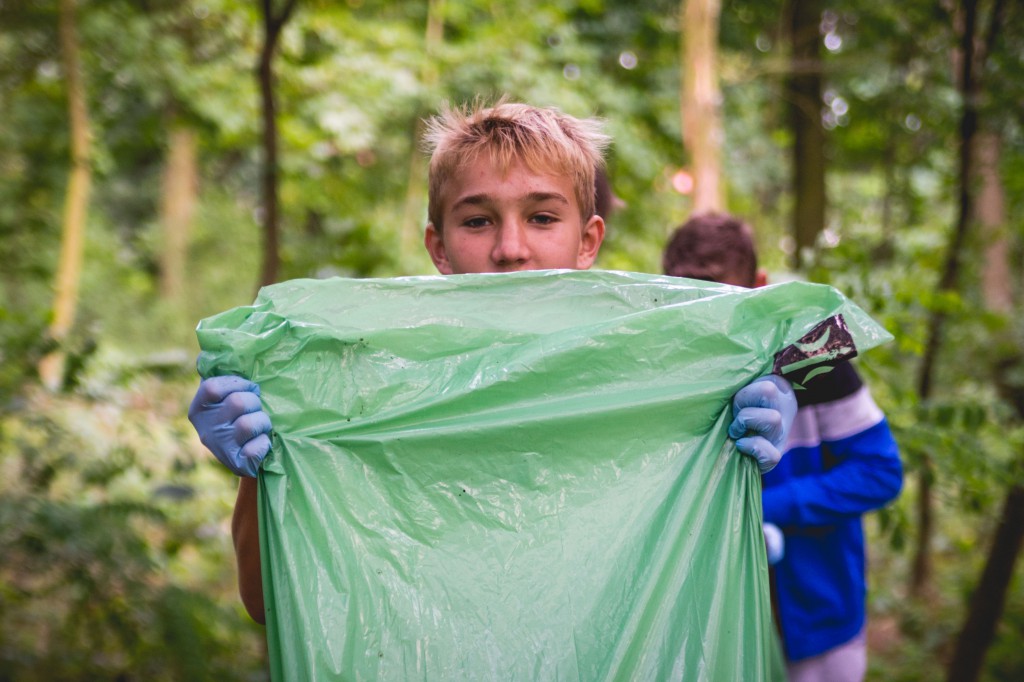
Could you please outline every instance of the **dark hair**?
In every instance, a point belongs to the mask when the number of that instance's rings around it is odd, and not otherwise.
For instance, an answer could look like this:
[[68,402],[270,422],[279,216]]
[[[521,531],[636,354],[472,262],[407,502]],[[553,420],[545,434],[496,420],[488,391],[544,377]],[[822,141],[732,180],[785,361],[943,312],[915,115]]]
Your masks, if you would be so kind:
[[595,173],[595,213],[605,219],[609,217],[614,207],[614,202],[616,198],[613,193],[607,173],[604,168],[598,167]]
[[688,221],[676,229],[670,238],[663,253],[663,267],[665,274],[753,288],[756,282],[757,260],[752,230],[748,224],[738,218],[724,214],[707,213],[691,217]]

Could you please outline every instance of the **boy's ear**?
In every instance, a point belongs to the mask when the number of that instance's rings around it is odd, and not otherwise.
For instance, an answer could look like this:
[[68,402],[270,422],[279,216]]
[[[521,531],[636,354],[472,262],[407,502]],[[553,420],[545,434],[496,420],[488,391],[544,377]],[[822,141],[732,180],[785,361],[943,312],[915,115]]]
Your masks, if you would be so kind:
[[444,246],[443,237],[433,224],[429,223],[426,227],[424,239],[424,244],[435,266],[439,272],[444,275],[454,274]]
[[594,214],[583,228],[576,265],[578,269],[584,270],[590,268],[596,260],[605,235],[605,225],[602,217]]
[[759,288],[767,285],[768,281],[768,277],[767,273],[764,269],[758,268],[755,274],[755,279],[754,288]]

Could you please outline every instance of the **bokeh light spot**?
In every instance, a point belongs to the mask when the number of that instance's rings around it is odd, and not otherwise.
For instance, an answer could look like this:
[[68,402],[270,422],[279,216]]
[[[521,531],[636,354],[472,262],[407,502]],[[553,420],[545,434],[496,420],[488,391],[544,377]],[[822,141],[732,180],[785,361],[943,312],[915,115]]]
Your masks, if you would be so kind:
[[672,185],[674,190],[681,194],[686,195],[691,194],[694,188],[694,180],[691,174],[684,170],[681,169],[672,175]]

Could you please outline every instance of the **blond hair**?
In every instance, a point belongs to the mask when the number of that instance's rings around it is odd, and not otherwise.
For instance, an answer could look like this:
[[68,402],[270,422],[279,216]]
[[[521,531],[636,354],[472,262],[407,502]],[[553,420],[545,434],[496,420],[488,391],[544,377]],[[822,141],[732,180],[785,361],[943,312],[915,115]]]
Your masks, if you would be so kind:
[[473,162],[480,154],[487,153],[491,162],[504,174],[516,162],[523,163],[530,171],[571,178],[583,221],[588,221],[595,211],[595,171],[604,166],[603,153],[611,139],[601,131],[602,123],[596,119],[578,119],[553,108],[543,108],[507,101],[503,98],[492,106],[484,106],[478,101],[471,107],[453,107],[445,105],[437,115],[428,120],[423,141],[426,153],[430,154],[428,217],[439,232],[443,226],[442,192],[446,184],[466,165]]

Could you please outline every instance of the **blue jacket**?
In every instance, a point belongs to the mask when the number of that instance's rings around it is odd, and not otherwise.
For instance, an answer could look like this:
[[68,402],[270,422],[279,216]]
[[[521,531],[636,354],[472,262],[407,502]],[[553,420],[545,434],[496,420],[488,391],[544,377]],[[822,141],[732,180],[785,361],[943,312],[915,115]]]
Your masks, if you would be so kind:
[[902,486],[902,469],[896,444],[883,414],[851,365],[845,362],[797,393],[799,409],[786,446],[786,453],[777,467],[763,477],[764,520],[778,526],[785,535],[785,556],[775,567],[775,581],[780,627],[787,658],[792,662],[816,656],[852,639],[865,626],[866,560],[861,517],[864,513],[882,507],[897,496]]

